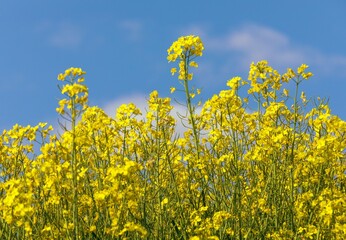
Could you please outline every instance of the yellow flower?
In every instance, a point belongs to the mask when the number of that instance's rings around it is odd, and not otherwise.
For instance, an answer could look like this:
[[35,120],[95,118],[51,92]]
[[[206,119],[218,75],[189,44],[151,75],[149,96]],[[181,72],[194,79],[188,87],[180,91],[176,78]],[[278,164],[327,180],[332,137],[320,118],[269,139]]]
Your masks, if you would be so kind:
[[314,75],[310,72],[306,73],[302,73],[302,77],[305,79],[307,79],[311,77],[312,76]]
[[304,64],[302,64],[299,68],[298,66],[297,72],[298,74],[302,74],[308,67],[308,65]]
[[242,79],[239,77],[235,77],[231,79],[227,82],[227,86],[228,86],[233,89],[237,90],[239,88],[240,82]]
[[161,202],[161,210],[164,206],[165,205],[168,203],[168,198],[164,198]]
[[287,89],[283,89],[283,93],[286,98],[289,94],[289,91]]
[[301,96],[300,97],[303,103],[307,102],[306,101],[306,96],[304,92],[301,92]]
[[[203,44],[201,40],[198,36],[191,35],[187,36],[183,36],[173,43],[167,51],[168,53],[167,59],[169,62],[173,62],[180,58],[179,67],[179,75],[178,79],[183,80],[192,80],[192,74],[188,72],[188,67],[198,67],[198,64],[194,61],[189,61],[193,58],[198,56],[202,56],[204,48]],[[172,76],[177,71],[174,67],[171,70]]]
[[106,198],[109,193],[105,191],[100,191],[102,192],[96,192],[94,195],[95,200],[99,202],[101,202]]
[[90,225],[89,231],[92,232],[96,231],[96,227],[97,226],[93,225],[91,227]]
[[194,61],[192,61],[188,64],[192,67],[198,68],[198,64]]
[[176,90],[176,88],[172,87],[170,89],[170,93],[174,93]]
[[[86,73],[87,72],[85,72],[80,68],[76,68],[72,67],[68,69],[66,69],[64,73],[60,73],[58,76],[58,80],[61,81],[65,81],[66,77],[70,76],[71,77],[80,77]],[[80,80],[83,81],[83,80],[84,79]]]
[[177,69],[175,68],[171,68],[171,72],[172,76],[177,72]]

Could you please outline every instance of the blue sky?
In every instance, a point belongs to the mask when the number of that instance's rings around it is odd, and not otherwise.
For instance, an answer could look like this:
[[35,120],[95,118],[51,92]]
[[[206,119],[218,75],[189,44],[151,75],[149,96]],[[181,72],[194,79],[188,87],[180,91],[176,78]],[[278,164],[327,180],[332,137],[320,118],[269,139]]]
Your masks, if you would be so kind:
[[167,49],[179,36],[189,34],[200,35],[205,45],[204,55],[199,61],[200,69],[195,73],[194,86],[203,88],[202,98],[205,100],[225,88],[227,80],[236,75],[246,78],[249,66],[252,61],[267,59],[270,65],[283,71],[288,67],[296,67],[303,63],[308,64],[315,76],[303,85],[308,97],[329,97],[332,112],[346,120],[346,93],[346,0],[321,1],[300,1],[296,0],[286,1],[269,0],[265,1],[210,1],[204,0],[147,1],[85,0],[81,1],[65,0],[54,1],[40,0],[21,1],[15,0],[8,1],[0,0],[0,103],[0,129],[12,127],[15,123],[33,125],[41,121],[56,125],[58,116],[55,110],[58,100],[61,96],[57,87],[57,75],[72,66],[82,68],[87,72],[86,83],[89,87],[90,105],[97,105],[107,110],[110,114],[122,103],[134,102],[143,108],[145,99],[152,90],[158,90],[161,96],[171,96],[168,89],[172,86],[179,86],[177,80],[169,74],[172,64],[168,64],[166,59]]

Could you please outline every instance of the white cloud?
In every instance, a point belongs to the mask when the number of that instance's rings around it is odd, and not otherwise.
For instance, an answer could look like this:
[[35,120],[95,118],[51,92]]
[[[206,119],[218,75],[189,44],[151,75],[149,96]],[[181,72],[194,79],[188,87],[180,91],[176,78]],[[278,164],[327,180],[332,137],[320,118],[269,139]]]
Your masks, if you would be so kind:
[[[303,63],[313,66],[326,74],[342,69],[346,69],[346,56],[327,54],[318,49],[314,49],[309,46],[304,46],[294,41],[288,36],[281,32],[269,27],[251,24],[241,26],[241,27],[224,35],[218,36],[207,34],[206,31],[199,30],[203,35],[204,41],[207,49],[216,53],[222,53],[229,52],[232,59],[227,60],[224,62],[237,62],[241,70],[248,69],[250,63],[262,60],[264,59],[269,61],[269,64],[279,68],[296,67]],[[346,70],[342,70],[341,74],[345,74]]]
[[136,20],[123,20],[117,24],[117,27],[121,29],[125,34],[126,37],[132,41],[137,41],[141,39],[142,35],[143,28],[143,24],[140,22]]
[[63,48],[71,48],[76,47],[80,45],[82,41],[82,33],[81,29],[76,26],[71,24],[63,23],[64,24],[60,24],[50,36],[49,39],[49,43],[53,46]]
[[299,61],[304,61],[305,56],[300,50],[293,47],[288,38],[284,35],[271,29],[259,26],[249,26],[233,33],[229,35],[226,41],[226,46],[229,50],[234,51],[238,51],[242,53],[245,57],[252,61],[258,61],[263,59],[267,59],[281,65],[290,65],[295,64]]

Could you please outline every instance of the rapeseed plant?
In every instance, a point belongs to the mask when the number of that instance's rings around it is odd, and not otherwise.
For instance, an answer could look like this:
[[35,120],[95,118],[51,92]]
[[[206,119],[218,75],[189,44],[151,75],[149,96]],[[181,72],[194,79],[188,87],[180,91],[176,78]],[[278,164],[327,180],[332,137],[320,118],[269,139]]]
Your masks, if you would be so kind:
[[[236,76],[227,82],[227,87],[200,105],[200,111],[196,111],[195,97],[201,91],[190,86],[193,79],[191,68],[198,68],[197,57],[202,57],[204,46],[199,36],[182,36],[168,50],[168,62],[178,61],[178,66],[171,69],[172,75],[178,74],[178,82],[182,85],[185,98],[186,114],[179,115],[187,130],[180,137],[176,132],[177,121],[171,113],[173,109],[170,98],[160,96],[156,90],[149,95],[147,111],[142,113],[133,103],[121,105],[112,116],[108,116],[101,108],[88,105],[88,89],[84,82],[86,73],[81,68],[71,68],[58,75],[58,79],[63,85],[58,87],[64,97],[58,103],[57,111],[61,118],[70,122],[70,129],[61,124],[62,133],[58,136],[53,133],[53,128],[46,123],[40,123],[36,126],[16,126],[1,133],[0,148],[0,239],[7,239],[236,239],[346,239],[346,164],[345,159],[346,137],[346,122],[332,113],[325,99],[317,99],[314,106],[305,92],[300,91],[300,85],[312,76],[305,63],[296,70],[290,69],[281,74],[263,61],[251,64],[247,80]],[[247,90],[247,96],[240,96],[241,89]],[[293,84],[293,95],[287,88]],[[179,94],[173,86],[170,93]]]

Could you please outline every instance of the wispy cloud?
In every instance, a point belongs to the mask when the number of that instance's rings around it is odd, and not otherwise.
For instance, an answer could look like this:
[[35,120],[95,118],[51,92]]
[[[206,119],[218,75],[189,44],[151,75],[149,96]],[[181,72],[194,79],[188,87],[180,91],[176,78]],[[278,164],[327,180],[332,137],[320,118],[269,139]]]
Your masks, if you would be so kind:
[[49,42],[52,46],[62,48],[72,48],[77,47],[81,44],[82,40],[82,32],[80,28],[74,25],[66,23],[64,23],[58,25],[53,33],[52,32],[49,38]]
[[[214,39],[215,43],[211,42],[213,47],[217,49],[223,46],[227,51],[236,51],[242,55],[242,61],[246,64],[251,61],[258,61],[264,59],[274,62],[279,65],[293,65],[298,63],[296,62],[302,62],[306,61],[307,56],[299,49],[292,44],[287,36],[279,32],[269,28],[255,25],[249,25],[233,32],[221,39]],[[223,44],[218,43],[218,41],[223,41]]]
[[124,33],[125,37],[132,41],[138,41],[141,39],[143,31],[143,23],[137,20],[133,20],[127,19],[129,20],[125,20],[118,22],[117,27]]
[[317,69],[322,73],[329,74],[332,72],[338,72],[339,74],[346,75],[346,56],[326,53],[319,49],[315,49],[309,46],[300,44],[298,40],[294,40],[289,36],[275,29],[265,26],[253,24],[245,24],[234,30],[222,35],[213,35],[209,34],[206,28],[195,26],[189,27],[188,31],[202,36],[204,40],[207,49],[217,54],[222,54],[229,53],[229,58],[224,61],[226,64],[237,62],[237,67],[242,70],[247,69],[250,63],[266,59],[272,65],[279,68],[296,67],[303,63],[305,63]]

